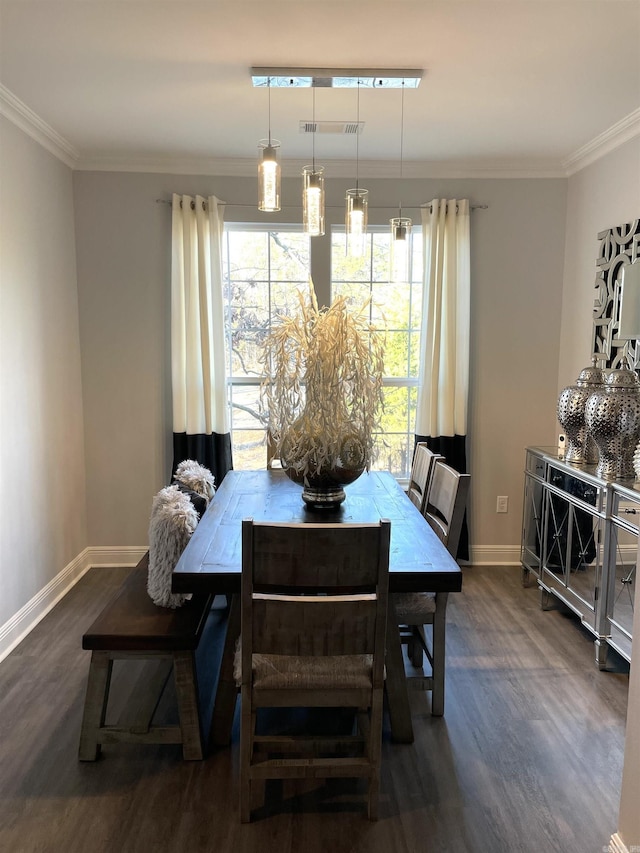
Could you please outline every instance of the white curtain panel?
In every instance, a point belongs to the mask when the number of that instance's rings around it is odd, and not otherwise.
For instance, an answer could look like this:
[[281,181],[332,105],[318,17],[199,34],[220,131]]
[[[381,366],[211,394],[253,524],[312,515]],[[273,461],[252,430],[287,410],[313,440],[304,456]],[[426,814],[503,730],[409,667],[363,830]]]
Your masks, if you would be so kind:
[[424,276],[420,368],[415,435],[431,437],[466,435],[469,374],[470,290],[470,249],[469,200],[436,199],[422,209]]
[[171,326],[173,408],[173,431],[177,433],[210,435],[214,433],[223,434],[230,432],[226,394],[224,331],[224,310],[222,280],[222,249],[224,204],[215,197],[190,196],[174,194],[172,198],[172,281]]

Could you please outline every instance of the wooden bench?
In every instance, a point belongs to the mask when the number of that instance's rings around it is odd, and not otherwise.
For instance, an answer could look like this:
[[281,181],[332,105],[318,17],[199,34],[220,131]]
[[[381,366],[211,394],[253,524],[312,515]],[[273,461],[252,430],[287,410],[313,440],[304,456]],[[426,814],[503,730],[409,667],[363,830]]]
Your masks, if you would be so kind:
[[[82,647],[92,652],[80,739],[79,760],[96,761],[102,744],[119,741],[182,744],[184,760],[199,760],[203,758],[203,743],[195,662],[195,653],[205,626],[214,596],[205,594],[195,595],[179,609],[157,607],[147,594],[148,552],[125,581],[119,591],[83,636]],[[157,661],[149,687],[142,697],[133,719],[124,724],[105,725],[113,662],[117,659],[153,659]],[[179,725],[165,726],[152,725],[153,717],[172,670],[174,674],[179,713]]]

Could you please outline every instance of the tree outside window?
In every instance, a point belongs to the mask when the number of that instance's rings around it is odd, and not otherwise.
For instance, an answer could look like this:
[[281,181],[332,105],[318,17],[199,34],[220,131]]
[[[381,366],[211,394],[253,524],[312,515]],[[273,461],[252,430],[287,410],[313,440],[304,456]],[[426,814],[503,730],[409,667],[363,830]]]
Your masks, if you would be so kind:
[[370,298],[369,310],[371,322],[385,331],[386,340],[385,353],[384,403],[381,433],[378,437],[375,468],[389,470],[400,480],[408,479],[413,453],[419,362],[420,326],[422,298],[422,243],[419,232],[412,234],[408,282],[400,284],[389,283],[389,229],[372,227],[368,231],[365,253],[360,257],[346,257],[344,233],[337,229],[332,232],[332,296],[344,295],[357,307]]
[[309,237],[297,229],[281,226],[276,230],[240,225],[227,224],[225,228],[223,255],[223,286],[227,314],[225,323],[228,387],[234,467],[238,469],[263,468],[266,461],[265,428],[259,412],[259,390],[261,371],[258,357],[274,317],[294,311],[297,304],[296,291],[308,286],[310,262]]
[[[310,274],[312,240],[298,228],[280,225],[275,228],[228,223],[225,227],[223,259],[228,388],[234,465],[237,469],[263,468],[266,463],[265,427],[261,419],[259,405],[260,366],[259,355],[266,335],[275,317],[297,310],[297,290],[307,288]],[[369,299],[369,320],[386,333],[384,394],[385,404],[374,467],[389,470],[401,480],[408,477],[412,458],[417,393],[422,287],[422,246],[418,235],[413,234],[410,283],[390,284],[388,280],[389,230],[370,228],[363,256],[354,258],[346,256],[344,230],[333,229],[331,236],[332,296],[343,295],[357,308]]]

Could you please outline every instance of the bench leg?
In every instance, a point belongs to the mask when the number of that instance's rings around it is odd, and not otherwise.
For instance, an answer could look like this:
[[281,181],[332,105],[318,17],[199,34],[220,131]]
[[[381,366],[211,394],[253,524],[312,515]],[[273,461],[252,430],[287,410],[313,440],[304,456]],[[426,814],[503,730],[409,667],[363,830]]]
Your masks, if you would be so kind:
[[182,734],[183,756],[185,760],[203,760],[202,735],[200,720],[197,680],[194,653],[190,651],[173,653],[175,682],[178,702],[180,725]]
[[113,663],[109,652],[93,650],[88,678],[79,748],[79,761],[95,761],[100,754],[99,731],[104,724],[106,713]]

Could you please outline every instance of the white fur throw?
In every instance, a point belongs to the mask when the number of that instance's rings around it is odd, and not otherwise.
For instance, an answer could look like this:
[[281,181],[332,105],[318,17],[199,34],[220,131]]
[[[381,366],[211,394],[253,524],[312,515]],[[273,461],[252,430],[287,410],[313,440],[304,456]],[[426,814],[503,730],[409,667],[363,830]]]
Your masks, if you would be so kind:
[[147,590],[154,603],[159,606],[175,608],[180,606],[192,596],[189,595],[171,593],[171,574],[198,523],[198,516],[188,496],[179,490],[178,486],[170,486],[161,490],[153,499],[149,531],[149,564]]
[[205,498],[207,505],[214,495],[215,491],[215,479],[210,470],[193,460],[185,460],[177,466],[174,479],[193,491]]

